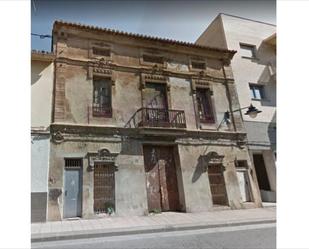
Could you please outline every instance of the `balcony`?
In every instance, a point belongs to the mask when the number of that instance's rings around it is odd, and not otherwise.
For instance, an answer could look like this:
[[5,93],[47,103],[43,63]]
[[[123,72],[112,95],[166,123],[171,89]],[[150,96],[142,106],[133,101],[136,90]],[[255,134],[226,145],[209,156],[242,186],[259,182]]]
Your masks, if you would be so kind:
[[162,127],[171,128],[186,128],[186,125],[185,114],[183,110],[170,110],[166,109],[148,108],[139,108],[134,114],[127,123],[126,122],[125,128],[151,127],[159,127],[164,128]]

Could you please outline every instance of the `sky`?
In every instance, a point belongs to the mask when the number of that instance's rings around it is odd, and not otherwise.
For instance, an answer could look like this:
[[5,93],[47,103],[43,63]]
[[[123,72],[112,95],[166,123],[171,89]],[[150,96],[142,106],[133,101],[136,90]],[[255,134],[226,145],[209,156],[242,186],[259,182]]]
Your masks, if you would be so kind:
[[[66,21],[75,22],[90,25],[153,36],[190,42],[194,42],[220,12],[269,23],[276,24],[276,0],[270,0],[193,0],[189,1],[173,0],[136,0],[134,1],[124,0],[31,0],[31,33],[51,35],[53,22],[60,19]],[[51,38],[41,39],[35,36],[31,36],[31,49],[51,51]]]

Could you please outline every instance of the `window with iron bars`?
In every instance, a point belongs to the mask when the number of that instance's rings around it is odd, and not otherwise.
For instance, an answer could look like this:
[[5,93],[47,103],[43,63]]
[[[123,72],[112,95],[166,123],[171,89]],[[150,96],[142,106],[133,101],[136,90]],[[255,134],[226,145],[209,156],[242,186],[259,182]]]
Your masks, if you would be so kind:
[[112,117],[111,95],[111,79],[107,78],[94,77],[93,82],[93,104],[92,108],[93,116],[102,117]]
[[200,122],[203,123],[215,123],[215,119],[212,105],[211,100],[211,93],[210,89],[198,88],[196,90],[197,108]]

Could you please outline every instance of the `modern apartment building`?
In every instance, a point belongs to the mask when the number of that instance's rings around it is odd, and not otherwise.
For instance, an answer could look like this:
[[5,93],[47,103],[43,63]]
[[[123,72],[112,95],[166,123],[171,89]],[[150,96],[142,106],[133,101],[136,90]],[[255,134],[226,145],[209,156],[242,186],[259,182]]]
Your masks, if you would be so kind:
[[[275,25],[252,20],[226,14],[219,14],[207,28],[203,34],[197,39],[196,44],[204,46],[212,46],[223,49],[233,50],[237,51],[231,62],[239,102],[241,107],[245,107],[252,104],[257,108],[262,111],[255,119],[251,119],[240,112],[248,137],[248,142],[250,153],[254,163],[260,190],[263,201],[276,201],[276,99],[276,27]],[[239,172],[239,181],[243,182],[243,176]]]

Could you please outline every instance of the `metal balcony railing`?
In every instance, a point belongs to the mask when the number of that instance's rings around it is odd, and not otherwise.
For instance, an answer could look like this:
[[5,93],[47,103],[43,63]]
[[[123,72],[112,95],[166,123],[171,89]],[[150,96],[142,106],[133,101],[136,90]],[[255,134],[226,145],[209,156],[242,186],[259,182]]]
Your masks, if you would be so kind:
[[125,128],[151,127],[157,127],[178,128],[186,128],[186,125],[185,114],[183,110],[171,110],[167,109],[147,108],[139,108],[134,114],[127,123],[126,122]]
[[106,106],[97,104],[93,104],[92,107],[92,115],[95,117],[112,117],[112,108],[110,106]]

